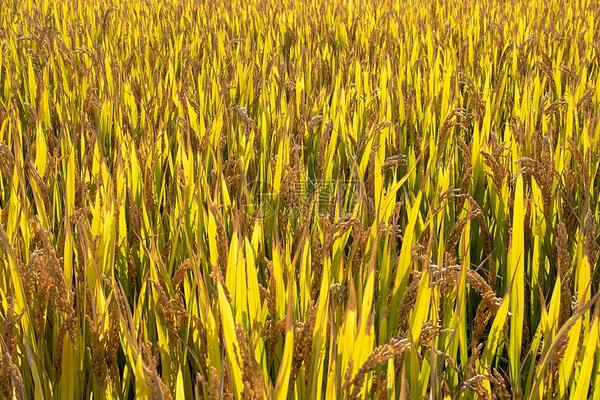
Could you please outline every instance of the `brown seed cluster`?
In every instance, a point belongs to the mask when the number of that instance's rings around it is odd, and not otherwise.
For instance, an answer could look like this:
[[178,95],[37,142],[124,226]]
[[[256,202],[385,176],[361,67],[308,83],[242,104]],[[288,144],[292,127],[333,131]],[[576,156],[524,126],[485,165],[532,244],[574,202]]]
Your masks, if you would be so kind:
[[0,366],[0,392],[4,398],[11,398],[15,397],[20,400],[26,399],[22,375],[17,363],[18,363],[16,327],[22,315],[15,315],[14,310],[14,298],[9,298],[8,307],[4,313],[4,320],[0,322]]
[[239,324],[236,328],[236,334],[238,342],[240,345],[241,354],[242,376],[244,386],[243,397],[249,399],[262,399],[266,391],[262,375],[262,371],[260,366],[255,359],[252,348],[246,336],[245,331]]
[[14,157],[8,146],[4,142],[0,142],[0,171],[7,179],[11,177],[14,165]]
[[56,312],[61,312],[65,317],[72,315],[74,302],[73,293],[67,287],[63,272],[62,263],[50,241],[49,234],[36,222],[36,233],[34,239],[35,249],[30,256],[28,264],[21,268],[25,292],[31,305],[35,305],[33,309],[37,331],[43,332],[45,324],[47,307],[51,306]]
[[[360,392],[363,386],[366,375],[369,372],[393,358],[400,357],[411,347],[410,343],[407,339],[393,338],[387,343],[378,347],[369,355],[365,361],[359,368],[357,372],[352,379],[348,380],[344,385],[345,389],[349,394],[352,399],[359,399]],[[349,364],[347,371],[351,371],[353,366]]]
[[[85,320],[89,329],[90,339],[90,343],[87,349],[87,354],[93,375],[97,381],[98,385],[105,390],[109,380],[115,385],[120,381],[120,374],[117,359],[117,353],[119,345],[119,320],[115,305],[111,307],[108,315],[102,316],[95,313],[91,296],[87,296],[90,305],[87,309]],[[108,328],[105,327],[108,323]]]
[[179,337],[179,329],[187,320],[188,316],[182,296],[179,291],[175,292],[173,296],[169,296],[161,282],[153,281],[153,287],[156,292],[158,300],[156,306],[159,314],[163,320],[165,325],[171,337],[175,342],[171,344],[175,348],[179,348],[180,344],[174,339]]

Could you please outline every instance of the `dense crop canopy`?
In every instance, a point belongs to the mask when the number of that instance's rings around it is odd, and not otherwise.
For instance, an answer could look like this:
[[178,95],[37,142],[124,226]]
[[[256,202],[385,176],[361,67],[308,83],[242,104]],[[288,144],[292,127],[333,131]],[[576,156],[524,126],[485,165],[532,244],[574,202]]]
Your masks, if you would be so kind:
[[600,215],[600,6],[596,0],[469,1],[277,0],[1,0],[0,5],[0,398],[34,399],[185,398],[280,399],[407,398],[414,399],[600,399],[599,231]]

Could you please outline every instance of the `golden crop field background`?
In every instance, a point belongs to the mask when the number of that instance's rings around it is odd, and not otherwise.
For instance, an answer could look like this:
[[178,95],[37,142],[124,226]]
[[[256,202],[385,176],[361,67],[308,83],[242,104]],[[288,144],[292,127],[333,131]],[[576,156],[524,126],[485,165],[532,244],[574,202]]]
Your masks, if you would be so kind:
[[600,399],[600,263],[600,4],[596,1],[372,1],[178,0],[2,0],[0,8],[0,398],[19,399],[208,399]]

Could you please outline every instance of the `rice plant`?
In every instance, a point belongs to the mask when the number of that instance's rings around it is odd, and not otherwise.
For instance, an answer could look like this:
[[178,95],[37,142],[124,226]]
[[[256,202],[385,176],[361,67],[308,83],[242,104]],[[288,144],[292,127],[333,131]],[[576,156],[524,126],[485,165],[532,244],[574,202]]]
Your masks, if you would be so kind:
[[548,1],[436,0],[413,1],[307,0],[288,2],[269,0],[1,0],[0,5],[0,398],[15,399],[424,399],[600,399],[600,5],[597,0]]

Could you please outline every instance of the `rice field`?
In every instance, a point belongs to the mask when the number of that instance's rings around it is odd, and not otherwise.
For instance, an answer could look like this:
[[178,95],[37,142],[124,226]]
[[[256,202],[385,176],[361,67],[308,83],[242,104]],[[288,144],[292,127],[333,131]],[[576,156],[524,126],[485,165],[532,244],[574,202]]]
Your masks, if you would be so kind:
[[408,1],[312,0],[281,2],[273,0],[1,0],[0,5],[0,398],[19,399],[600,399],[600,3],[596,0],[547,1],[437,0]]

